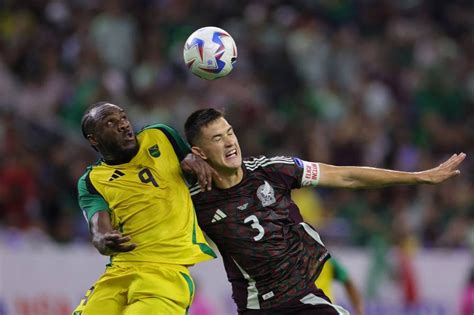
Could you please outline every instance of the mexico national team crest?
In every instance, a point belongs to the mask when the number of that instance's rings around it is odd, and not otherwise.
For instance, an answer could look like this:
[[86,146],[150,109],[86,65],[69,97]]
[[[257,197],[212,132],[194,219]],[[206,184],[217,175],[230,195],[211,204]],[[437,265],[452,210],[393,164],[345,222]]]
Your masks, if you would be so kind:
[[151,156],[156,158],[160,156],[161,152],[160,154],[159,148],[157,144],[154,145],[148,148],[148,150]]
[[270,205],[276,202],[274,190],[272,186],[266,181],[264,181],[264,184],[258,187],[257,192],[257,196],[260,200],[263,206],[265,207]]

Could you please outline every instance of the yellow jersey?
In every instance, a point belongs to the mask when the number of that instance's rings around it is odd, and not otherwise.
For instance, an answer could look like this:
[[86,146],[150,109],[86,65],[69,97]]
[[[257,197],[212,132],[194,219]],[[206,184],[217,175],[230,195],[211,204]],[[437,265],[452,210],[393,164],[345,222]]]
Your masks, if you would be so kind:
[[339,282],[344,283],[348,280],[348,274],[346,270],[335,258],[331,257],[325,264],[320,274],[315,282],[317,287],[323,290],[323,291],[334,303],[334,298],[332,289],[332,285],[335,280]]
[[109,211],[113,227],[131,238],[131,242],[136,243],[137,247],[133,251],[113,254],[110,263],[136,261],[188,265],[215,258],[215,254],[206,241],[197,221],[190,194],[180,167],[180,162],[190,151],[189,147],[173,128],[159,124],[146,127],[137,134],[139,152],[127,163],[116,165],[108,165],[101,159],[94,165],[90,166],[78,182],[79,204],[88,222],[98,211]]

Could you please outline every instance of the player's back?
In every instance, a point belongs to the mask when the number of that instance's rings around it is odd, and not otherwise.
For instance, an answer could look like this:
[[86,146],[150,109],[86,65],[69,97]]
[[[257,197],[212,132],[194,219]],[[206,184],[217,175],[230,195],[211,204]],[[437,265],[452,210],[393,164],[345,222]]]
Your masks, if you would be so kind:
[[200,192],[196,185],[191,190],[200,226],[216,244],[223,257],[229,281],[232,283],[234,298],[239,307],[266,308],[278,305],[294,297],[294,288],[304,286],[314,281],[324,262],[329,256],[318,235],[310,225],[304,223],[295,204],[290,200],[291,189],[300,187],[302,172],[295,164],[292,158],[282,157],[271,158],[261,157],[244,161],[244,175],[242,181],[237,185],[228,189],[214,188],[207,192]]
[[89,168],[79,181],[80,203],[89,220],[97,210],[105,210],[87,201],[102,199],[111,216],[113,226],[131,239],[138,246],[133,251],[115,254],[112,258],[112,262],[127,261],[140,261],[179,264],[193,264],[216,256],[207,244],[197,223],[190,195],[182,176],[179,160],[185,155],[187,147],[175,133],[173,129],[163,125],[156,125],[138,132],[139,151],[130,162],[118,165],[109,165],[102,161]]

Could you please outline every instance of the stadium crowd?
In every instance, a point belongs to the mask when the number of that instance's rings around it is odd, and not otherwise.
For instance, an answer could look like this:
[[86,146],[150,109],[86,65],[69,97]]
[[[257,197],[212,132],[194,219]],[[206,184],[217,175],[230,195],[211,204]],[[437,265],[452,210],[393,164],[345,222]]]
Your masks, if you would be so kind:
[[[313,222],[328,243],[355,246],[366,246],[376,237],[392,244],[408,239],[426,247],[468,248],[474,241],[474,50],[473,33],[474,7],[467,1],[427,1],[417,0],[383,1],[364,0],[358,1],[221,1],[169,1],[26,0],[0,1],[0,241],[12,247],[48,239],[61,243],[83,242],[88,239],[88,230],[76,201],[76,180],[97,157],[81,138],[80,120],[85,107],[99,100],[125,105],[137,128],[156,122],[166,123],[181,131],[185,117],[195,109],[212,106],[225,109],[246,149],[244,156],[261,153],[299,156],[303,159],[341,165],[365,165],[411,171],[434,167],[448,155],[457,152],[467,152],[461,176],[438,187],[400,187],[366,192],[317,189],[311,193],[319,202]],[[209,83],[191,75],[182,61],[182,50],[186,37],[196,29],[207,25],[221,26],[235,38],[239,55],[234,71],[226,78]]]

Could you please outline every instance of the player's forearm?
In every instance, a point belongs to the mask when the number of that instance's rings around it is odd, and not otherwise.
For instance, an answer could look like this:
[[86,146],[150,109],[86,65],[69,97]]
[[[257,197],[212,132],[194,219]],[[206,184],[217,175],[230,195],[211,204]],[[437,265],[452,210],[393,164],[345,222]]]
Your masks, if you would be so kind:
[[348,185],[347,188],[375,188],[396,185],[408,185],[424,183],[426,182],[421,172],[406,172],[383,169],[367,167],[344,167],[344,182]]
[[327,187],[346,188],[374,188],[387,186],[400,185],[418,184],[422,183],[437,184],[460,174],[459,166],[466,157],[466,154],[462,153],[458,154],[454,154],[444,162],[434,168],[418,172],[406,172],[384,169],[367,167],[337,166],[321,163],[317,163],[317,171],[315,176],[319,176],[318,180],[318,185]]
[[414,184],[423,183],[427,181],[425,172],[406,172],[384,169],[368,167],[342,166],[337,166],[320,163],[320,178],[319,185],[322,186],[338,188],[351,188],[355,189],[364,188],[375,188],[387,186]]
[[92,243],[101,254],[108,256],[112,254],[111,249],[107,246],[105,237],[107,233],[113,232],[113,228],[110,221],[110,215],[105,211],[101,211],[103,212],[98,212],[91,218],[90,223],[90,230],[92,237]]

